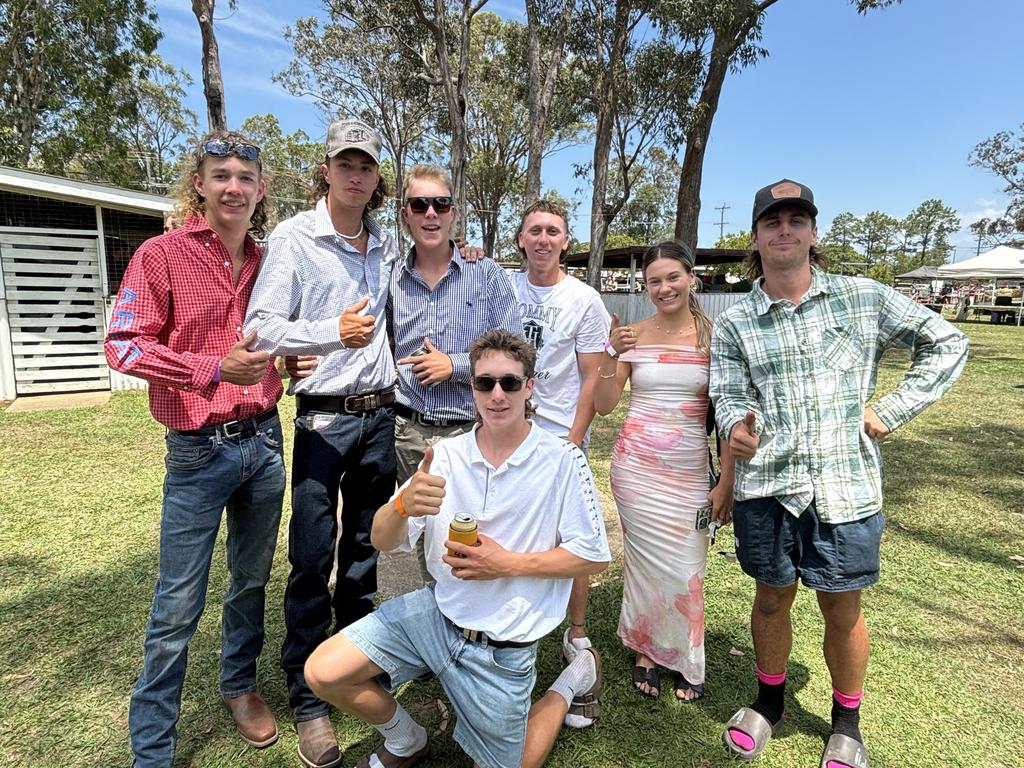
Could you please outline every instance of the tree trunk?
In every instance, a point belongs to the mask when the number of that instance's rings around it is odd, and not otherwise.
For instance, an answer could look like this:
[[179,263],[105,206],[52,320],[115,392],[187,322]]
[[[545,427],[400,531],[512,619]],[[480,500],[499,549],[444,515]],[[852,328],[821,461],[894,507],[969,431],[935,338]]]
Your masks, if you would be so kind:
[[[621,65],[628,36],[628,22],[631,9],[629,0],[616,0],[612,46],[605,59],[603,33],[603,25],[598,23],[595,36],[597,45],[596,63],[600,73],[595,82],[594,101],[597,120],[593,158],[593,188],[591,210],[590,245],[587,274],[587,284],[599,291],[607,235],[611,224],[611,216],[606,205],[608,181],[608,169],[618,92],[615,70]],[[598,18],[603,19],[603,2],[599,7]]]
[[722,87],[726,76],[732,51],[731,42],[716,34],[712,46],[711,61],[697,107],[698,114],[687,133],[685,153],[680,175],[674,236],[694,248],[697,244],[701,202],[700,195],[704,157],[714,115],[717,109]]
[[701,202],[700,193],[704,158],[708,140],[724,82],[733,55],[744,42],[765,10],[779,0],[763,0],[751,8],[741,8],[745,3],[738,0],[734,4],[735,17],[715,28],[708,73],[695,109],[698,114],[687,131],[684,158],[680,176],[674,237],[696,248],[697,242]]
[[541,169],[548,126],[548,117],[560,71],[566,36],[575,0],[565,0],[547,68],[542,78],[538,11],[535,0],[526,0],[528,40],[528,107],[530,124],[528,139],[527,168],[525,180],[525,199],[527,206],[541,196]]
[[192,0],[192,8],[200,27],[202,38],[202,53],[204,94],[206,99],[208,114],[208,127],[210,131],[227,129],[227,122],[223,83],[219,59],[219,50],[213,26],[213,11],[216,0]]

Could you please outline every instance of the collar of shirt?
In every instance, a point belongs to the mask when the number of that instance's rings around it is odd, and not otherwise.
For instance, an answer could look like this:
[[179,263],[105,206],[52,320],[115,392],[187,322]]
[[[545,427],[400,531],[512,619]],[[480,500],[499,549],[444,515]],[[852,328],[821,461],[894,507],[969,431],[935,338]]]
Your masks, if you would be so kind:
[[[763,290],[764,276],[756,279],[752,287],[753,300],[756,315],[764,315],[775,305],[784,303],[790,304],[786,299],[773,299]],[[812,265],[811,270],[811,283],[807,292],[801,299],[797,306],[812,297],[822,294],[829,294],[830,288],[829,275]]]
[[[192,214],[187,217],[179,230],[204,241],[210,238],[222,239],[202,215]],[[246,261],[262,257],[262,250],[251,235],[247,233],[244,240],[244,257]]]
[[[346,250],[362,255],[358,249],[338,234],[331,219],[327,206],[327,198],[323,197],[317,201],[315,208],[314,230],[313,234],[314,238],[327,238],[336,239],[342,246]],[[362,222],[368,233],[367,254],[373,248],[381,245],[384,241],[383,231],[377,223],[371,218],[364,216]]]
[[[449,245],[452,250],[452,254],[449,264],[449,274],[453,269],[461,271],[466,262],[458,247],[453,241],[449,240]],[[409,248],[405,259],[402,262],[402,269],[412,275],[415,271],[414,265],[415,261],[415,244]]]
[[472,433],[473,439],[468,441],[469,445],[469,461],[474,464],[482,464],[501,472],[505,468],[523,464],[532,456],[539,439],[540,428],[531,421],[531,428],[525,439],[507,459],[498,467],[493,467],[480,451],[476,434],[482,425],[478,423],[474,427]]

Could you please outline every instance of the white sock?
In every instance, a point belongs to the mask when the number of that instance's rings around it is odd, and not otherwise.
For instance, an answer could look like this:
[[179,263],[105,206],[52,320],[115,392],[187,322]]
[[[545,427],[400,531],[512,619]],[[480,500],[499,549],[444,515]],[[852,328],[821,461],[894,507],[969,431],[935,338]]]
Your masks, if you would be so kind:
[[596,670],[595,659],[592,653],[579,653],[576,657],[562,672],[550,687],[549,690],[557,693],[565,699],[570,706],[575,697],[588,691],[594,684],[596,680]]
[[427,734],[424,728],[417,723],[398,702],[396,711],[393,717],[386,723],[374,726],[381,734],[385,740],[384,744],[388,751],[397,756],[406,757],[413,754],[423,748],[427,741]]
[[574,661],[580,650],[593,647],[588,637],[584,637],[569,639],[569,634],[572,627],[567,627],[563,635],[563,653],[568,663]]

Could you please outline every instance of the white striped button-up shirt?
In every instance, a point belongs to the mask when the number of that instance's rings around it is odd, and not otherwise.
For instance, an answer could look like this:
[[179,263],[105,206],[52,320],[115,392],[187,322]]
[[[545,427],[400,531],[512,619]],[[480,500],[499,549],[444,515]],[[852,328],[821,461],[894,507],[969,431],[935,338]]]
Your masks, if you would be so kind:
[[[310,378],[290,381],[288,393],[325,396],[344,396],[383,389],[395,383],[395,365],[387,340],[386,309],[391,273],[400,256],[394,239],[369,218],[363,220],[369,234],[365,257],[335,231],[324,199],[319,200],[314,210],[304,211],[279,224],[271,234],[249,305],[245,325],[246,333],[255,330],[258,334],[256,349],[279,355],[319,355],[318,366]],[[365,312],[377,318],[377,327],[371,343],[363,348],[346,349],[340,339],[339,322],[342,311],[368,296],[369,304]]]

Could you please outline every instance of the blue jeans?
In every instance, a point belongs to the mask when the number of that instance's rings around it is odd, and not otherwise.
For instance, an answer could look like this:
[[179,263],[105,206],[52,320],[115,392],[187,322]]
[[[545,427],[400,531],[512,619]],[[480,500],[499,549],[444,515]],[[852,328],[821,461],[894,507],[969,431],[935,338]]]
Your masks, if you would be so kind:
[[256,663],[263,646],[265,590],[275,550],[285,484],[281,425],[277,418],[264,423],[257,434],[244,438],[186,435],[172,431],[167,434],[166,472],[160,534],[159,569],[149,624],[146,631],[143,668],[130,700],[129,727],[135,768],[170,767],[173,759],[188,645],[204,610],[211,560],[223,510],[227,507],[227,565],[231,580],[223,603],[220,690],[226,697],[238,696],[256,689]]
[[[330,635],[333,612],[334,633],[373,611],[377,585],[377,553],[369,539],[374,514],[394,493],[396,466],[394,436],[395,426],[394,411],[383,406],[371,412],[354,414],[311,412],[296,417],[292,471],[292,514],[289,531],[289,559],[291,566],[285,599],[286,636],[282,649],[282,667],[286,674],[290,703],[296,723],[328,715],[328,705],[311,692],[302,673],[308,656]],[[328,587],[336,551],[338,563],[337,578],[333,598]],[[339,489],[342,497],[341,528],[339,536],[337,516]]]

